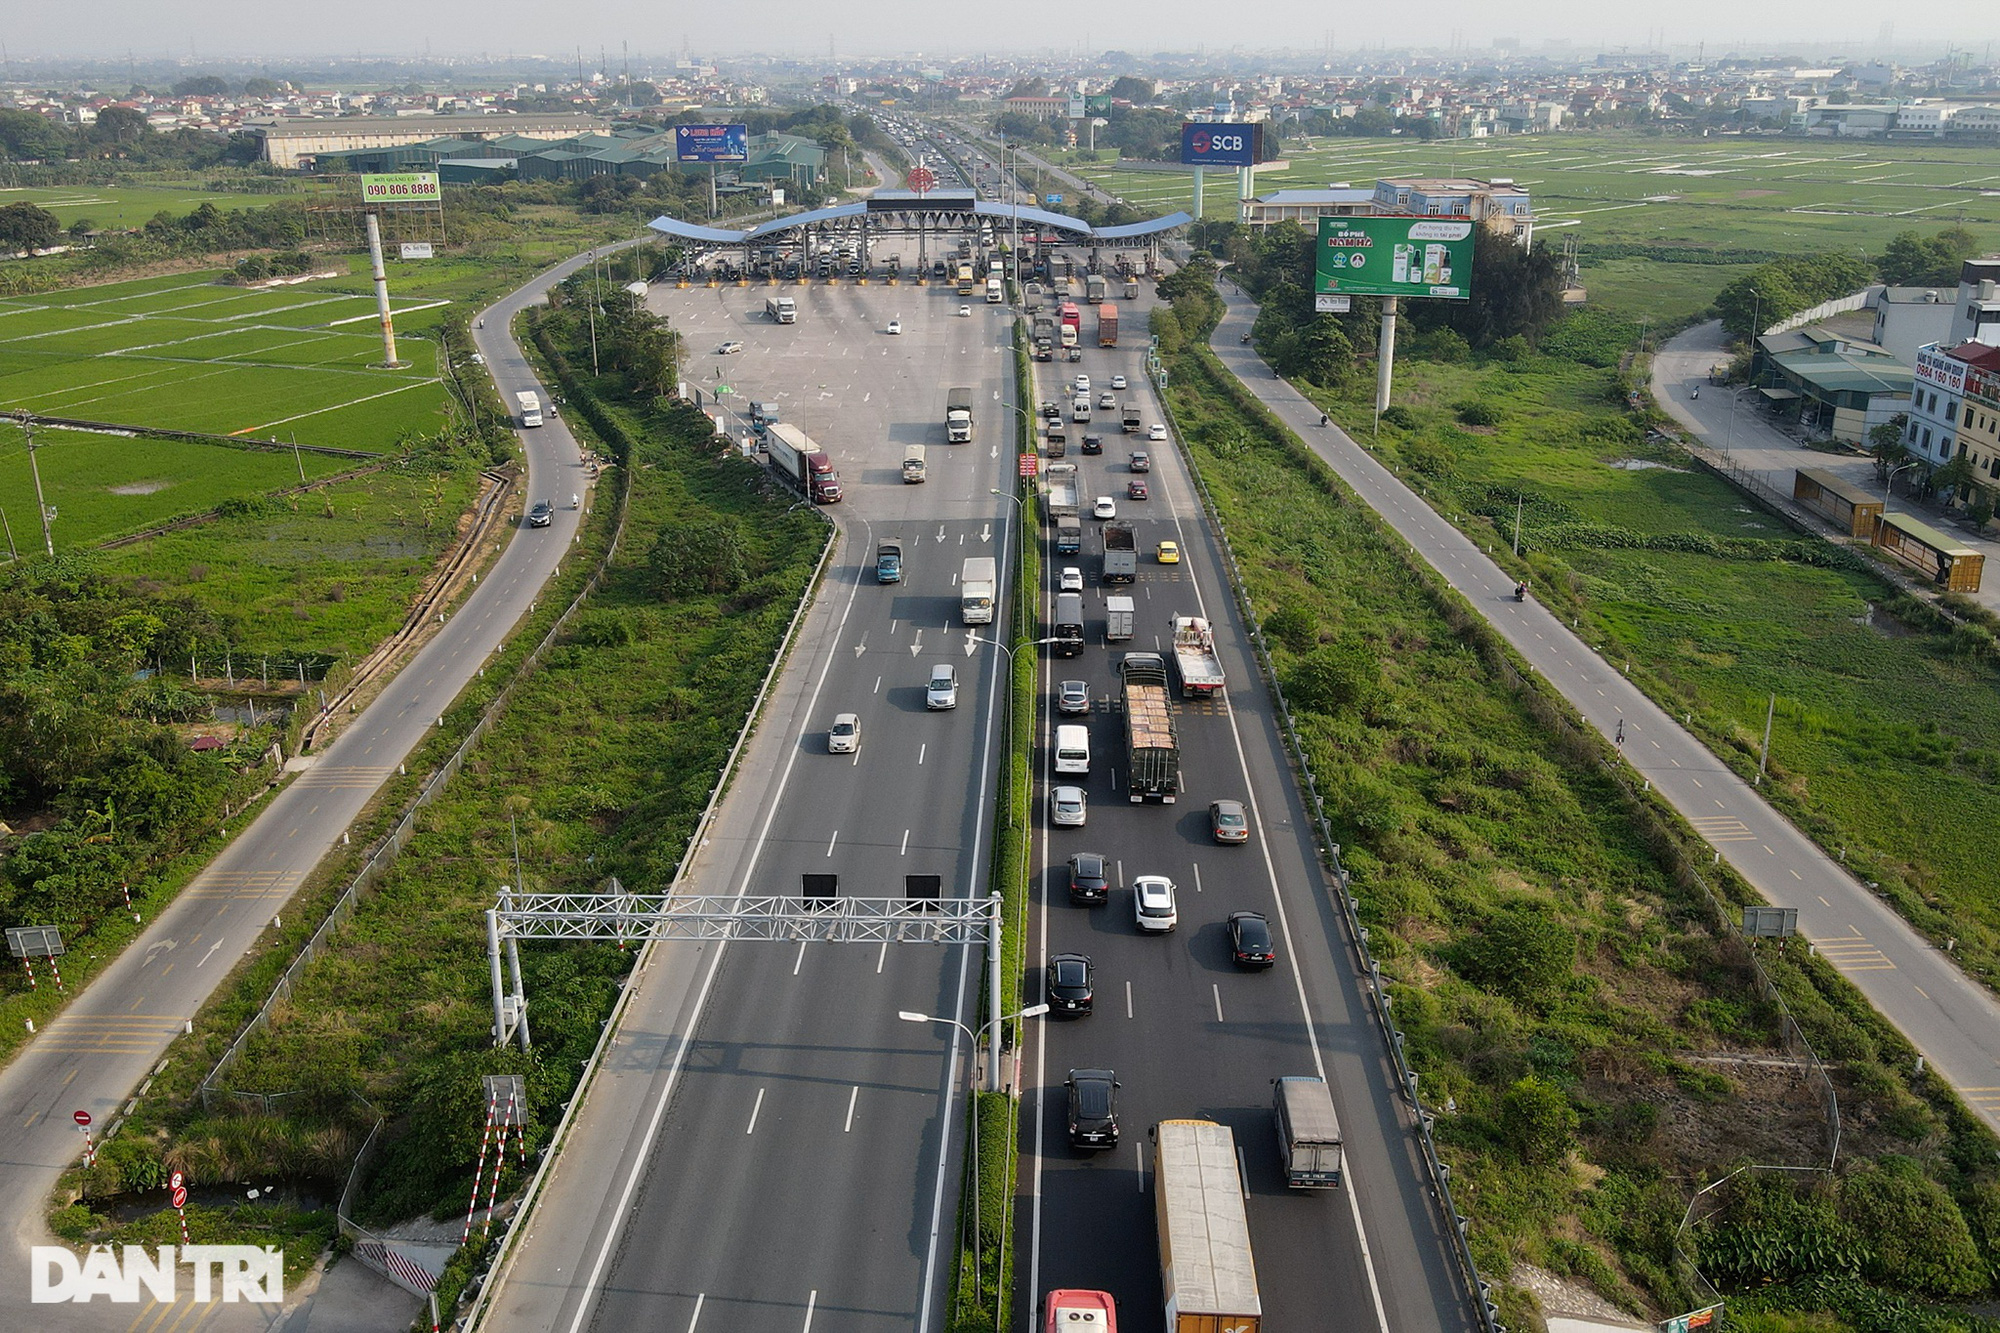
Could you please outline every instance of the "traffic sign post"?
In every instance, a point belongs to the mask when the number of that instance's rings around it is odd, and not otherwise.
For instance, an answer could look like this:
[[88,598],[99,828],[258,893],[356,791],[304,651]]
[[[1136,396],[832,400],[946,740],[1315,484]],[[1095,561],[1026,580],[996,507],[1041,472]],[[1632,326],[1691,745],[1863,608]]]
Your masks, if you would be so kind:
[[87,1169],[94,1165],[94,1142],[89,1131],[93,1120],[91,1113],[85,1110],[78,1110],[73,1113],[73,1120],[83,1135],[85,1144],[83,1164]]
[[179,1219],[183,1245],[190,1243],[185,1213],[185,1207],[187,1200],[187,1193],[184,1174],[178,1170],[170,1175],[170,1202],[179,1215]]

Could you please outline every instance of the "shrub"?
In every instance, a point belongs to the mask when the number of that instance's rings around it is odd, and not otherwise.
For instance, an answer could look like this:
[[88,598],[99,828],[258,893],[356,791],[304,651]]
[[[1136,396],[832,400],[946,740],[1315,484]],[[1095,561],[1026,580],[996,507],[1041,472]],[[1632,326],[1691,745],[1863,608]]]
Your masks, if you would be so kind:
[[1520,904],[1507,906],[1484,921],[1478,934],[1458,948],[1457,964],[1471,979],[1521,1000],[1543,999],[1561,987],[1573,973],[1577,949],[1575,933],[1541,905]]
[[1294,653],[1303,654],[1310,652],[1318,643],[1319,624],[1316,618],[1302,607],[1292,603],[1280,609],[1262,621],[1266,634]]
[[1501,418],[1498,408],[1486,401],[1474,399],[1461,402],[1454,407],[1459,420],[1466,425],[1485,427],[1497,426]]
[[1499,1130],[1501,1139],[1528,1165],[1546,1165],[1560,1161],[1574,1146],[1578,1115],[1563,1091],[1551,1083],[1531,1075],[1516,1081],[1503,1096],[1500,1107]]
[[1886,1155],[1873,1166],[1849,1177],[1841,1193],[1841,1213],[1870,1246],[1863,1272],[1871,1281],[1937,1296],[1972,1296],[1987,1289],[1986,1266],[1964,1218],[1948,1192],[1910,1159]]
[[1414,430],[1418,428],[1418,419],[1408,407],[1398,404],[1394,404],[1383,409],[1380,416],[1382,422],[1404,430]]
[[1294,667],[1285,686],[1292,706],[1331,715],[1365,708],[1379,687],[1380,669],[1376,657],[1366,643],[1355,636],[1344,636],[1341,640],[1312,650]]

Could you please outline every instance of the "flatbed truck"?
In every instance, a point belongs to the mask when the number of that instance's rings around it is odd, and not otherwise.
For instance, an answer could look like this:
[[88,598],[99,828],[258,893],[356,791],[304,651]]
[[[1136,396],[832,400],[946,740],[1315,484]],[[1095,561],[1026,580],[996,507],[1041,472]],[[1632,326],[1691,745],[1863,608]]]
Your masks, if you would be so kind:
[[1225,676],[1216,650],[1212,626],[1202,617],[1175,615],[1172,619],[1172,646],[1183,698],[1203,698],[1220,696],[1225,690]]
[[1128,783],[1129,800],[1137,804],[1153,796],[1168,804],[1175,804],[1181,783],[1178,743],[1168,695],[1166,663],[1158,653],[1133,652],[1125,654],[1120,666],[1127,733]]

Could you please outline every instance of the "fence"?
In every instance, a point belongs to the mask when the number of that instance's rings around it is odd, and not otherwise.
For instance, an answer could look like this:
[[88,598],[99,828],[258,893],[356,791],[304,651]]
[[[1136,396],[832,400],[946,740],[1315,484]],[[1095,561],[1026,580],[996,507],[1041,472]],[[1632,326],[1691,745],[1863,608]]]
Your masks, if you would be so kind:
[[417,814],[443,790],[507,706],[520,684],[535,670],[543,656],[601,582],[622,541],[629,511],[630,466],[617,469],[619,480],[618,516],[604,553],[582,587],[486,708],[451,755],[424,782],[392,829],[373,846],[368,857],[264,1001],[199,1087],[205,1108],[221,1097],[254,1102],[268,1108],[289,1094],[236,1093],[218,1088],[217,1083],[241,1055],[249,1039],[266,1025],[274,1009],[290,995],[303,972],[341,923],[350,917],[361,899],[385,874],[414,833]]
[[[1436,589],[1435,573],[1406,547],[1400,552],[1414,575],[1429,586],[1455,633],[1480,636],[1474,645],[1540,722],[1551,727],[1568,757],[1579,763],[1595,765],[1610,776],[1651,838],[1654,852],[1671,865],[1679,888],[1699,891],[1723,953],[1753,971],[1760,995],[1779,1011],[1778,1040],[1787,1053],[1805,1061],[1825,1126],[1827,1159],[1826,1170],[1836,1164],[1842,1126],[1832,1079],[1753,950],[1741,937],[1724,904],[1696,867],[1671,817],[1659,809],[1648,784],[1635,788],[1632,770],[1604,755],[1602,737],[1588,730],[1513,667],[1496,635],[1480,616]],[[1449,1183],[1449,1167],[1440,1159],[1431,1129],[1436,1114],[1425,1107],[1418,1090],[1418,1074],[1405,1059],[1403,1035],[1392,1021],[1392,1002],[1359,916],[1350,881],[1325,814],[1312,763],[1298,732],[1223,520],[1161,383],[1162,409],[1174,423],[1174,437],[1216,536],[1258,665],[1276,705],[1282,731],[1305,792],[1334,890],[1333,896],[1366,973],[1374,1012],[1403,1090],[1415,1114],[1417,1136],[1436,1200],[1450,1222],[1456,1242],[1453,1248],[1485,1333],[1505,1333],[1489,1295],[1492,1285],[1480,1276],[1468,1242],[1469,1219],[1457,1211]],[[1719,1301],[1714,1289],[1686,1255],[1677,1252],[1675,1272],[1695,1296]],[[1789,500],[1749,475],[1749,485],[1778,499],[1780,513],[1791,508]],[[1232,384],[1225,369],[1213,368],[1226,386]]]
[[1764,337],[1787,332],[1838,314],[1867,307],[1875,296],[1885,290],[1879,283],[1847,296],[1829,300],[1797,313],[1763,330]]

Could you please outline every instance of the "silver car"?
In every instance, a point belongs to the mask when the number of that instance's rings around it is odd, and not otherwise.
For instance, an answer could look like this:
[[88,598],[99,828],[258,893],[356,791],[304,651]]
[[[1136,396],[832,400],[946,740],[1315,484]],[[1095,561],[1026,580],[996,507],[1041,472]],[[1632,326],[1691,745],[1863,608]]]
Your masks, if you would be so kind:
[[858,715],[851,713],[836,714],[828,734],[828,747],[830,754],[857,753],[860,737]]
[[1052,789],[1050,795],[1050,818],[1053,825],[1060,827],[1082,827],[1087,821],[1087,803],[1084,789],[1076,786],[1059,786]]
[[1064,680],[1059,683],[1057,698],[1057,710],[1059,714],[1068,715],[1086,714],[1091,711],[1091,696],[1088,682],[1081,680]]
[[926,693],[926,708],[932,710],[947,710],[956,708],[958,683],[955,666],[947,664],[933,666]]

